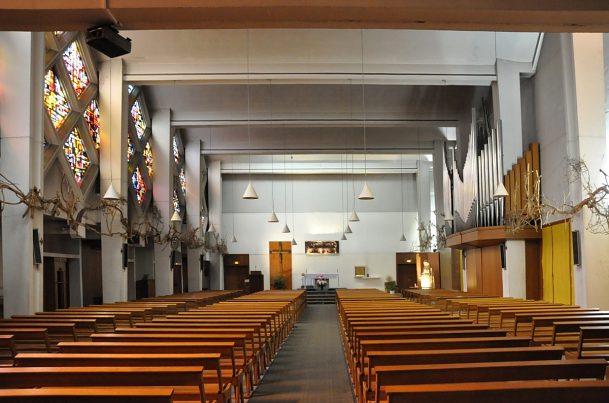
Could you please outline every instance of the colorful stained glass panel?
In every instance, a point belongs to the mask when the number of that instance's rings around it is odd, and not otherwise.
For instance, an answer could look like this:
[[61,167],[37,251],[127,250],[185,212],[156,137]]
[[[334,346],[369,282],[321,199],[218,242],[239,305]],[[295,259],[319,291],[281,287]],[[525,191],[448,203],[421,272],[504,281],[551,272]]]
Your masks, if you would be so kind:
[[179,179],[181,188],[184,195],[186,194],[186,186],[185,175],[185,171],[184,167],[182,167],[179,173]]
[[86,89],[90,83],[90,80],[86,70],[85,64],[80,51],[79,50],[77,42],[72,42],[66,49],[62,56],[71,82],[76,94],[79,98]]
[[135,128],[137,136],[141,140],[144,135],[147,126],[145,122],[139,98],[134,103],[131,109],[131,115]]
[[178,212],[179,214],[181,211],[180,204],[178,195],[176,191],[177,190],[174,190],[173,195],[173,201],[174,211]]
[[132,143],[130,135],[128,135],[127,153],[128,161],[131,161],[131,159],[135,152],[133,143]]
[[47,71],[44,80],[44,104],[47,110],[52,123],[56,129],[60,127],[67,117],[71,110],[65,91],[54,71],[51,69]]
[[150,142],[148,142],[145,147],[143,151],[144,159],[148,172],[149,176],[152,177],[153,175],[153,155],[151,147]]
[[97,99],[93,99],[86,109],[84,113],[84,118],[90,135],[95,145],[96,149],[100,149],[100,116],[98,104],[96,100]]
[[173,138],[173,154],[175,163],[178,164],[180,163],[180,157],[179,148],[176,135]]
[[63,147],[64,153],[68,161],[76,181],[79,186],[82,184],[87,171],[91,164],[86,152],[84,144],[77,128],[74,128],[68,137]]
[[135,191],[138,204],[142,204],[144,200],[147,189],[146,185],[140,171],[139,167],[136,168],[131,178],[133,187]]
[[130,95],[133,91],[135,87],[133,85],[129,84],[128,87],[128,92]]

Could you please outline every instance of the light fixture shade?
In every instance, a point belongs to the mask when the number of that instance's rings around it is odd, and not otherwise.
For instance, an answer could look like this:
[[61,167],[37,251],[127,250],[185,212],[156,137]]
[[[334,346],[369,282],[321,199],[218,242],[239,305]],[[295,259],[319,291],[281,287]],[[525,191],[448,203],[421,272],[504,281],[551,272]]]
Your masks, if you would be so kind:
[[449,212],[447,213],[446,213],[444,217],[444,221],[450,222],[455,220],[454,219],[453,215]]
[[180,215],[178,211],[174,211],[173,215],[172,215],[170,220],[173,224],[174,223],[182,222],[182,217]]
[[345,233],[351,234],[352,232],[351,228],[350,227],[348,223],[345,227],[344,232]]
[[119,200],[120,198],[120,196],[111,182],[108,188],[103,197],[103,199],[108,200]]
[[358,197],[358,199],[363,200],[370,200],[374,199],[374,196],[372,192],[368,186],[366,181],[365,183],[364,181],[364,185],[360,194]]
[[360,221],[359,217],[354,209],[351,213],[350,218],[349,216],[349,221],[352,222],[356,222]]
[[233,233],[232,241],[233,243],[237,243],[237,240],[234,234]]
[[258,196],[255,190],[250,181],[242,197],[244,199],[258,199]]
[[291,242],[292,245],[295,246],[297,245],[297,243],[294,237]]
[[214,233],[216,231],[214,225],[212,224],[210,224],[210,226],[208,230],[209,233]]
[[289,233],[291,232],[289,226],[286,224],[288,223],[286,223],[283,228],[282,231],[282,233]]
[[510,195],[509,194],[503,183],[499,183],[499,184],[496,189],[494,194],[494,198],[505,198]]
[[345,240],[347,240],[347,238],[344,232],[343,233],[340,239],[344,241]]
[[275,223],[279,222],[278,218],[275,212],[273,210],[272,212],[267,221],[267,222],[271,223]]
[[402,232],[402,234],[399,241],[401,242],[405,242],[406,240],[406,238],[404,234]]

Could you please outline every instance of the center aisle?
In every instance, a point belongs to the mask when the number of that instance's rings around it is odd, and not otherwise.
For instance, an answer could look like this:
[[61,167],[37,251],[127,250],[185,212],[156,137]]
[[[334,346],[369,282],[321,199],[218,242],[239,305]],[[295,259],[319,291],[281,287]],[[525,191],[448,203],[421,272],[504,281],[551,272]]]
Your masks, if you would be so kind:
[[300,320],[278,354],[258,387],[249,401],[251,403],[284,402],[288,403],[305,402],[323,403],[327,402],[348,403],[354,402],[354,399],[342,350],[339,332],[336,305],[308,305]]

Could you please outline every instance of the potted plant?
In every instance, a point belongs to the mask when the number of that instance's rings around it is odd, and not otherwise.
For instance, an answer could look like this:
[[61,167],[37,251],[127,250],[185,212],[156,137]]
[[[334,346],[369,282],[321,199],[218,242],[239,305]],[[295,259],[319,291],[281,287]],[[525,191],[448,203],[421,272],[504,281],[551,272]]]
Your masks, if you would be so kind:
[[278,276],[277,276],[273,279],[272,286],[273,289],[281,290],[286,288],[286,279],[284,276],[280,275]]
[[387,293],[390,293],[396,290],[397,286],[396,281],[393,280],[391,276],[387,276],[384,283],[385,289]]

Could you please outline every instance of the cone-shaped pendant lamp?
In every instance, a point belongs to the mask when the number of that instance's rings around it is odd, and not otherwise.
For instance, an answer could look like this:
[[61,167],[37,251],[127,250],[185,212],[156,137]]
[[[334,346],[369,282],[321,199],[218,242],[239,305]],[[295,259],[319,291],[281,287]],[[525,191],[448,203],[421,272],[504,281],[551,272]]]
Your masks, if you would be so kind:
[[234,234],[233,235],[232,242],[235,243],[237,243],[237,240]]
[[271,223],[275,223],[279,222],[278,218],[274,210],[273,210],[268,219],[267,222]]
[[402,242],[405,242],[406,240],[406,238],[404,234],[402,234],[400,238],[401,243]]
[[352,231],[350,227],[348,223],[345,227],[344,232],[344,233],[349,234],[353,233],[352,232]]
[[293,245],[291,246],[296,246],[297,244],[296,240],[294,239],[296,238],[292,238],[291,244]]
[[242,197],[244,199],[258,199],[258,196],[253,186],[252,185],[251,181],[250,181]]
[[500,182],[496,189],[494,194],[494,198],[500,199],[503,198],[505,198],[510,195],[509,194],[503,183]]
[[359,217],[354,209],[351,213],[349,219],[350,222],[356,222],[360,221]]
[[358,197],[358,199],[363,200],[370,200],[374,199],[374,196],[367,184],[367,180],[366,182],[365,180],[364,185],[360,194]]
[[345,240],[347,240],[347,238],[345,234],[346,233],[343,233],[340,239],[344,241]]
[[170,220],[173,223],[177,223],[182,221],[182,217],[180,215],[178,211],[174,211],[174,212]]
[[216,231],[214,225],[212,224],[210,224],[210,226],[208,230],[209,233],[214,233]]
[[108,188],[103,197],[103,199],[108,200],[119,200],[120,198],[120,196],[116,190],[112,183],[111,182]]
[[289,227],[287,223],[286,223],[283,228],[282,231],[282,233],[289,233],[291,232]]
[[449,212],[446,214],[445,215],[444,219],[446,222],[450,222],[454,221],[454,219],[453,215]]

